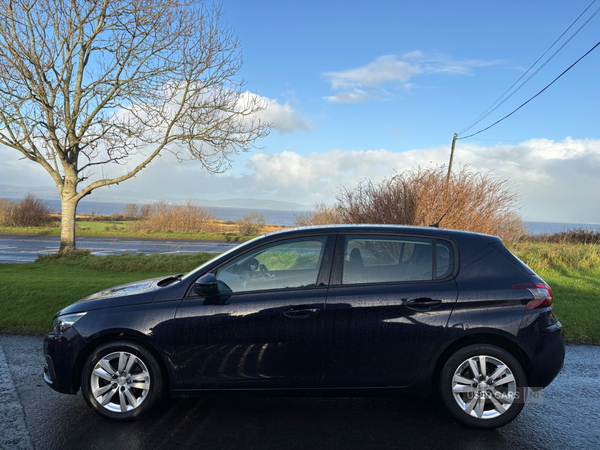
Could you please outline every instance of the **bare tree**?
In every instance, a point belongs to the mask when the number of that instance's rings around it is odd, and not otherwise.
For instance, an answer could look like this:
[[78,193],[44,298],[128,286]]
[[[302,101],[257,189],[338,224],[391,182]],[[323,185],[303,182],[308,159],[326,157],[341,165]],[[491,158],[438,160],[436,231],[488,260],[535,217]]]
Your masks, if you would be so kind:
[[159,0],[0,0],[0,143],[18,151],[27,159],[41,165],[52,177],[61,196],[62,208],[61,252],[75,248],[75,215],[78,202],[96,188],[119,183],[133,177],[163,151],[171,151],[179,160],[196,159],[211,173],[228,169],[231,155],[251,149],[256,139],[268,134],[269,126],[256,120],[254,114],[265,107],[258,96],[242,93],[243,82],[236,79],[241,63],[240,45],[232,30],[222,23],[222,11],[219,5],[207,6],[199,1]]
[[137,204],[131,203],[127,204],[126,204],[123,210],[123,216],[130,219],[133,218],[137,218],[139,215],[140,210]]

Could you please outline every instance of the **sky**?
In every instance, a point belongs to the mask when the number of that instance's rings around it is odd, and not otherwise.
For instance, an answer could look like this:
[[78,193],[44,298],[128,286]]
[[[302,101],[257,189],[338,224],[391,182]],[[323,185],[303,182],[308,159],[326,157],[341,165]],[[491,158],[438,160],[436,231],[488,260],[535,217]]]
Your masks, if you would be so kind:
[[[352,187],[364,179],[378,180],[415,167],[430,167],[448,163],[452,138],[474,120],[528,69],[592,1],[550,1],[311,1],[223,0],[224,18],[235,31],[243,48],[243,66],[239,73],[246,81],[245,90],[269,103],[260,116],[274,125],[270,135],[256,143],[262,148],[236,156],[230,171],[211,176],[196,162],[179,163],[167,153],[134,178],[115,188],[143,192],[160,197],[219,199],[245,197],[293,202],[303,205],[332,201],[340,186]],[[524,220],[600,223],[600,82],[600,47],[539,96],[505,121],[474,137],[457,141],[454,163],[457,170],[468,164],[472,170],[492,172],[496,176],[512,180],[522,194],[520,213]],[[599,41],[600,17],[599,12],[537,75],[493,113],[461,137],[492,124],[532,97]],[[50,177],[34,163],[20,160],[17,151],[1,148],[0,184],[23,186],[53,185]],[[567,38],[600,7],[598,0],[567,34]]]

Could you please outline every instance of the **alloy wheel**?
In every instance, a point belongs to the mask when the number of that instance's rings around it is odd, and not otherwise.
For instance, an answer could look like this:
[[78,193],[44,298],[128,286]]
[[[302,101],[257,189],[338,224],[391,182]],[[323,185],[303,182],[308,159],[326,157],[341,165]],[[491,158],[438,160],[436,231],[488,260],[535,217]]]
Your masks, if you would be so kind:
[[90,376],[91,393],[100,406],[111,412],[124,413],[134,410],[142,404],[148,395],[150,388],[150,374],[145,364],[139,357],[132,353],[121,351],[104,355],[96,364]]
[[515,376],[507,364],[495,357],[484,355],[478,355],[469,358],[459,365],[452,378],[452,394],[457,404],[466,414],[479,419],[491,419],[499,417],[508,411],[519,396]]

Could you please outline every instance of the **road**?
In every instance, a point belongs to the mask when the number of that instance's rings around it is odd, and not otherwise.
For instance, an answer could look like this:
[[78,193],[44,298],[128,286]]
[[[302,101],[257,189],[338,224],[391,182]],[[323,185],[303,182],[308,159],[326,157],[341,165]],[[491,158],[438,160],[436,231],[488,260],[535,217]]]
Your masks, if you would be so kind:
[[[95,255],[102,255],[127,253],[159,253],[180,254],[204,252],[221,253],[239,244],[234,242],[192,241],[167,240],[136,239],[77,237],[77,248],[89,250]],[[0,263],[24,263],[33,262],[39,254],[57,253],[61,239],[56,236],[16,235],[0,235]]]
[[0,448],[53,450],[125,448],[129,450],[146,449],[278,449],[321,449],[335,450],[409,448],[422,449],[448,448],[473,449],[532,449],[599,448],[600,437],[600,346],[568,346],[565,367],[553,384],[544,391],[543,402],[526,405],[520,416],[509,425],[495,431],[477,431],[464,428],[453,421],[437,402],[430,400],[387,398],[291,398],[212,397],[167,401],[158,410],[140,421],[122,424],[103,420],[89,409],[80,394],[72,396],[55,393],[42,382],[42,338],[33,336],[0,335]]

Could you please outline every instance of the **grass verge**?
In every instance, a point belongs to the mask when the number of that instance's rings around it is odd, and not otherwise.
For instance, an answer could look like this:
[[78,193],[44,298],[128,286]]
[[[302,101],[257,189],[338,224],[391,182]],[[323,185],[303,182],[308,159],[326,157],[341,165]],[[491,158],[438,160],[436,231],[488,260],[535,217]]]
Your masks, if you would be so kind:
[[[109,226],[95,223],[78,222],[78,228],[75,234],[79,237],[101,237],[143,239],[161,239],[194,240],[222,241],[229,242],[243,242],[253,238],[256,236],[245,236],[229,233],[196,233],[166,232],[154,231],[150,232],[136,231],[131,230],[127,227],[125,222],[120,226],[114,223]],[[60,228],[32,227],[0,227],[0,234],[60,236]]]
[[565,338],[568,342],[600,344],[600,245],[579,245],[540,243],[519,243],[517,244],[506,244],[508,248],[535,271],[551,286],[554,296],[553,306],[556,315],[563,325]]
[[81,255],[77,257],[46,257],[35,263],[27,264],[0,264],[0,332],[10,332],[43,334],[50,331],[53,315],[62,308],[88,295],[114,286],[144,279],[189,271],[217,255],[208,253],[201,253],[194,255],[125,255],[101,257]]
[[[45,257],[32,264],[0,264],[0,332],[45,333],[49,331],[53,314],[63,307],[97,291],[121,284],[164,275],[186,272],[217,255],[204,253],[195,255],[117,255],[101,257],[85,255],[58,258],[54,256]],[[567,341],[600,344],[600,246],[535,243],[506,244],[511,250],[549,283],[554,292],[554,310],[562,323]]]

